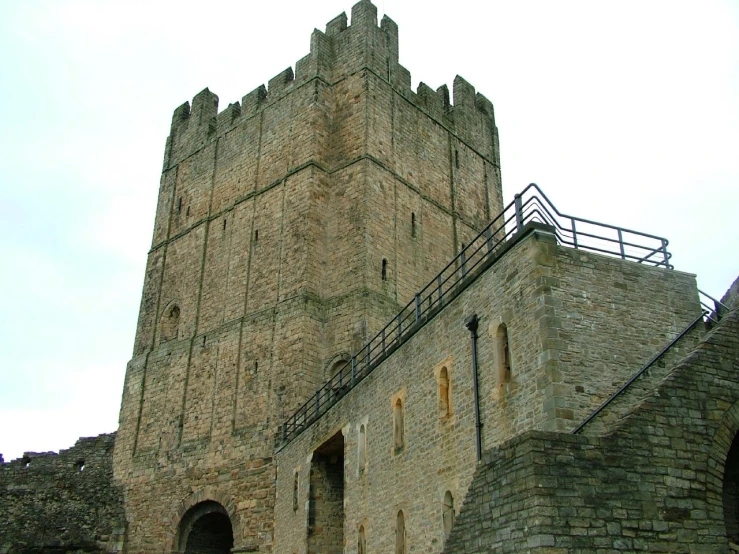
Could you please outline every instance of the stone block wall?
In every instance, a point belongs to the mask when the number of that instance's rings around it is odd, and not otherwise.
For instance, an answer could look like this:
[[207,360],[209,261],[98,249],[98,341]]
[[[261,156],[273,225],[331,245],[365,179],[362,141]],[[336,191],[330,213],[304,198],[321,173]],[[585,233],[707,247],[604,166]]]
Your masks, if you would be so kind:
[[26,554],[42,552],[111,553],[123,550],[125,531],[125,519],[121,492],[112,482],[112,456],[115,434],[79,439],[74,446],[58,453],[27,453],[20,459],[3,463],[0,456],[0,551],[4,554]]
[[538,552],[550,554],[637,551],[711,554],[728,552],[727,523],[737,525],[735,511],[725,510],[725,486],[727,458],[739,429],[739,313],[735,309],[676,366],[650,396],[605,436],[599,437],[530,431],[487,453],[473,480],[463,506],[444,552],[449,554],[473,552]]
[[557,255],[542,259],[542,264],[550,266],[542,274],[540,282],[547,297],[537,309],[540,316],[542,337],[541,369],[548,381],[544,406],[547,430],[569,431],[587,414],[593,411],[640,368],[698,317],[701,312],[695,276],[678,271],[670,271],[576,250],[557,248]]

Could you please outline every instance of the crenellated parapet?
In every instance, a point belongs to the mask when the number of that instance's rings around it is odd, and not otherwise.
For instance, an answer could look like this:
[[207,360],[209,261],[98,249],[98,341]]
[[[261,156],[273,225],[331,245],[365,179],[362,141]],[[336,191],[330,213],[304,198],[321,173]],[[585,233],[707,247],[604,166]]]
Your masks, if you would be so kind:
[[411,89],[411,73],[399,63],[399,33],[397,24],[385,15],[378,25],[376,6],[370,0],[362,0],[351,8],[351,24],[345,12],[326,23],[325,32],[315,29],[311,36],[309,54],[297,61],[294,71],[289,67],[270,79],[266,87],[262,85],[242,98],[241,104],[232,102],[223,112],[218,113],[218,97],[206,88],[193,99],[191,106],[187,101],[175,110],[165,152],[164,169],[172,167],[241,122],[254,116],[295,89],[317,80],[324,86],[330,86],[365,69],[380,81],[386,83],[407,101],[425,112],[432,118],[455,134],[495,165],[499,165],[496,128],[492,103],[461,77],[457,76],[453,84],[451,98],[447,86],[442,86],[435,91],[422,82],[415,92]]

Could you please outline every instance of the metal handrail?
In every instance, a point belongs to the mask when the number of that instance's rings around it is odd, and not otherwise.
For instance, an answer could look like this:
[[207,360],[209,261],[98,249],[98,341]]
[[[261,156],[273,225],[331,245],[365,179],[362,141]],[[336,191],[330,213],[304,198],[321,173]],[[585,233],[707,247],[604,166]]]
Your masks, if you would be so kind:
[[465,287],[501,253],[506,243],[529,223],[541,223],[551,226],[559,243],[579,249],[669,269],[674,268],[669,262],[671,255],[667,250],[668,241],[664,238],[560,213],[537,185],[532,183],[519,194],[468,244],[424,287],[334,375],[316,391],[314,395],[289,417],[282,427],[282,441],[287,443],[320,417],[353,387],[368,375],[383,360]]

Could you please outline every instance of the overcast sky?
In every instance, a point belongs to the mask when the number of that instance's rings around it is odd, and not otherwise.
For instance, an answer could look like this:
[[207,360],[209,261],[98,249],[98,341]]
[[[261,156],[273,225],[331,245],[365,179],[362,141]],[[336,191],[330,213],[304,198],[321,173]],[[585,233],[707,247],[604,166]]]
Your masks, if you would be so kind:
[[[207,86],[220,97],[221,110],[309,53],[310,33],[352,6],[346,1],[198,2],[35,0],[0,0],[0,316],[0,450],[7,461],[28,452],[69,448],[78,437],[115,431],[126,363],[130,360],[166,138],[173,109]],[[380,19],[385,12],[400,25],[400,62],[411,71],[414,89],[420,80],[435,88],[461,75],[494,103],[500,138],[505,201],[530,182],[537,182],[561,211],[668,237],[676,269],[697,274],[700,288],[720,297],[739,273],[737,223],[739,196],[739,4],[736,0],[656,1],[440,1],[376,0]]]

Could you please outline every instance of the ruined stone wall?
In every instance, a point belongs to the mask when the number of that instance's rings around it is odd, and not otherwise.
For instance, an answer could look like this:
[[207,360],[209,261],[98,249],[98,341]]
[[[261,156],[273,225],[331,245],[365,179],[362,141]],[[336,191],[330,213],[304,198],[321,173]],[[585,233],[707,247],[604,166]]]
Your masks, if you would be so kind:
[[25,554],[45,552],[108,553],[121,551],[124,543],[125,525],[122,494],[112,481],[112,456],[115,434],[79,439],[74,446],[58,453],[27,453],[20,459],[0,464],[0,551],[6,554]]
[[177,549],[178,517],[207,491],[232,507],[235,547],[269,550],[272,541],[273,441],[284,418],[313,393],[336,361],[357,350],[412,293],[428,281],[502,204],[497,136],[491,104],[462,79],[456,78],[451,100],[446,86],[436,92],[423,85],[416,94],[410,90],[410,74],[398,62],[398,27],[386,16],[378,27],[376,6],[364,0],[352,8],[351,26],[343,13],[311,37],[310,53],[292,69],[287,69],[218,114],[218,97],[206,89],[175,111],[165,153],[152,245],[149,253],[133,358],[127,367],[116,450],[116,477],[125,489],[131,548],[143,552]]
[[739,306],[739,278],[737,278],[721,299],[721,302],[725,305],[730,309],[733,309]]
[[739,313],[735,309],[680,363],[643,403],[605,437],[529,432],[487,453],[475,476],[445,551],[450,554],[469,552],[567,552],[624,551],[728,553],[722,491],[727,455],[739,428]]
[[[307,477],[312,453],[339,430],[345,441],[345,552],[356,552],[358,526],[363,525],[369,552],[393,552],[396,514],[403,509],[408,544],[440,553],[444,543],[442,511],[445,492],[450,491],[458,510],[476,469],[474,408],[470,335],[463,322],[472,314],[479,316],[478,362],[483,449],[488,449],[530,429],[548,429],[558,417],[572,428],[598,405],[596,394],[611,394],[674,336],[672,329],[684,327],[699,314],[694,278],[689,274],[655,269],[604,256],[587,254],[558,246],[546,228],[534,228],[517,237],[497,261],[329,411],[277,454],[277,495],[275,523],[275,553],[305,552]],[[506,324],[511,358],[511,374],[505,382],[499,382],[497,332],[501,323]],[[397,449],[394,442],[393,405],[399,397],[404,407],[404,445]],[[440,411],[439,377],[442,366],[449,374],[450,414]],[[618,275],[627,275],[637,286],[626,289],[605,285]],[[643,310],[641,331],[625,331],[636,310]],[[366,463],[360,460],[359,431],[363,424],[367,432]],[[299,499],[294,510],[290,500],[296,471],[299,476]],[[574,332],[574,322],[583,328]]]

